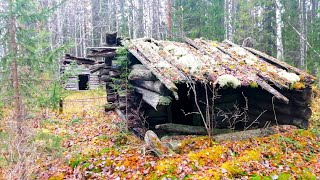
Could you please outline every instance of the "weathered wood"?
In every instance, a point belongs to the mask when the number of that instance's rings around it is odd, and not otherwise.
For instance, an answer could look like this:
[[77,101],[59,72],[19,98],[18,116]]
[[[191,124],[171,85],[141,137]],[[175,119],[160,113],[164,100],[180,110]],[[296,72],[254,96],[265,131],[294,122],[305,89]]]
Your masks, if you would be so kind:
[[307,82],[311,85],[317,78],[305,72],[304,71],[294,67],[284,62],[270,56],[260,51],[256,50],[252,48],[245,47],[245,49],[256,55],[261,57],[268,62],[272,64],[275,64],[283,68],[283,69],[292,71],[300,75],[306,76],[304,77],[308,79],[303,80]]
[[132,84],[154,92],[164,95],[167,95],[171,92],[159,81],[147,81],[139,80],[138,80],[131,81]]
[[91,65],[95,64],[95,60],[93,59],[86,58],[82,57],[76,57],[69,54],[65,54],[65,58],[64,56],[65,59],[63,60],[63,64],[69,64],[75,61],[76,61],[76,63],[80,65],[83,64],[87,64]]
[[110,102],[115,102],[117,99],[117,95],[115,94],[111,95],[111,94],[107,96],[107,101]]
[[132,70],[128,76],[128,79],[131,80],[139,80],[152,81],[156,81],[157,79],[155,75],[153,74],[151,70],[145,69],[138,69],[136,68]]
[[133,70],[149,70],[142,64],[134,64],[136,65],[132,65],[130,68]]
[[116,52],[91,52],[87,54],[87,57],[91,58],[104,57],[115,57],[117,55]]
[[273,112],[273,108],[275,112],[278,113],[289,115],[306,119],[310,119],[312,115],[312,110],[308,107],[302,108],[304,107],[298,107],[291,105],[283,106],[285,105],[278,105],[276,104],[272,105],[272,103],[264,102],[258,102],[260,103],[254,102],[249,102],[249,110],[252,109],[256,109],[267,110]]
[[171,155],[175,154],[171,149],[166,146],[160,141],[158,137],[154,132],[149,130],[149,131],[146,132],[145,137],[144,139],[146,144],[156,155],[156,156],[160,157],[164,155]]
[[275,116],[273,111],[271,111],[267,110],[266,112],[261,115],[261,113],[264,111],[260,110],[250,110],[249,113],[249,115],[251,115],[256,118],[259,116],[259,121],[265,122],[269,121],[275,124],[277,123],[280,124],[287,124],[294,125],[300,128],[307,129],[308,129],[309,123],[307,119],[303,118],[301,118],[286,114],[282,114],[276,113],[276,116]]
[[260,137],[264,137],[279,133],[289,132],[296,129],[296,127],[287,125],[279,125],[281,126],[277,126],[260,129],[250,130],[238,132],[231,133],[218,135],[214,136],[213,138],[215,142],[230,141],[240,141],[249,139],[254,138]]
[[100,73],[100,75],[109,75],[110,71],[110,69],[103,69]]
[[[242,71],[246,76],[254,78],[257,84],[261,86],[264,89],[275,96],[279,99],[280,99],[287,103],[289,102],[289,100],[279,92],[259,77],[255,73],[247,74],[250,73],[249,69],[248,70],[249,72],[247,72],[242,69],[238,69],[238,67],[242,67],[240,65],[235,67],[236,68],[239,70],[236,70],[231,69],[223,64],[222,62],[221,64],[222,66],[227,69],[235,72],[236,74],[237,72],[238,71]],[[209,56],[213,58],[218,60],[220,59],[219,57],[215,57],[214,55],[206,51],[206,50],[199,46],[192,40],[188,38],[184,38],[185,42],[197,49]],[[233,59],[235,58],[232,55],[220,48],[218,49],[227,54]],[[238,62],[236,59],[235,62]]]
[[100,78],[100,80],[106,82],[110,82],[111,81],[111,77],[108,75],[102,75]]
[[115,111],[120,118],[121,118],[123,122],[127,122],[126,116],[124,114],[120,109],[116,109]]
[[116,78],[120,77],[121,73],[122,72],[112,70],[112,71],[109,72],[109,75],[114,78]]
[[215,97],[214,102],[216,104],[234,103],[236,103],[236,101],[239,103],[241,99],[245,98],[241,95],[243,94],[236,93],[235,94],[225,95],[219,95]]
[[115,110],[117,108],[117,104],[113,103],[109,103],[105,105],[105,110],[106,112]]
[[94,73],[103,69],[105,65],[103,64],[99,64],[92,66],[90,69],[90,73]]
[[201,126],[191,126],[179,124],[174,124],[169,123],[165,124],[159,124],[154,127],[159,130],[164,130],[170,132],[178,133],[189,134],[203,135],[207,134],[205,127]]
[[176,99],[178,99],[177,88],[175,84],[163,76],[160,71],[155,68],[150,66],[148,62],[147,58],[142,55],[139,54],[137,50],[129,49],[129,52],[133,54],[139,61],[149,69],[152,70],[153,74],[171,91],[172,91]]

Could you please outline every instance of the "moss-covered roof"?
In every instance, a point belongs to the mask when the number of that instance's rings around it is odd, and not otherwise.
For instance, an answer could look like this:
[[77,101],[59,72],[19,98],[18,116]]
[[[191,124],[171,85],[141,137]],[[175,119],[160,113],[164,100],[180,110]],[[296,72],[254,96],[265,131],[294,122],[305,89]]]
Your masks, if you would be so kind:
[[229,83],[232,87],[241,86],[259,86],[274,95],[278,98],[288,102],[287,98],[277,91],[275,87],[282,89],[302,89],[311,85],[317,79],[303,71],[254,49],[239,46],[227,41],[220,43],[203,39],[199,39],[191,40],[186,38],[185,43],[169,41],[159,41],[151,39],[136,39],[129,42],[128,49],[139,61],[152,71],[163,84],[173,92],[177,90],[176,83],[181,83],[191,81],[198,81],[212,84],[214,86],[218,85],[223,86]]

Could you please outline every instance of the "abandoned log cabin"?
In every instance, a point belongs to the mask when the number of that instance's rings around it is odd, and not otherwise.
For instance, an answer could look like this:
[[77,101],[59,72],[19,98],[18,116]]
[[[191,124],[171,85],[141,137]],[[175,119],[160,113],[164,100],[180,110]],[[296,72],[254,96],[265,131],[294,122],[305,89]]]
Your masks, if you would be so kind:
[[112,43],[108,43],[109,39],[107,34],[107,43],[104,47],[88,48],[88,53],[92,57],[105,57],[104,64],[94,64],[94,71],[100,71],[100,79],[106,83],[107,99],[106,111],[116,109],[124,115],[130,128],[137,129],[146,127],[150,129],[161,128],[159,125],[168,123],[195,126],[204,126],[207,121],[215,128],[247,129],[249,128],[264,127],[275,124],[288,124],[297,126],[301,128],[308,128],[308,120],[311,116],[312,112],[309,106],[311,102],[312,94],[311,86],[317,78],[255,49],[237,45],[227,41],[221,43],[203,39],[192,40],[185,37],[184,42],[160,41],[146,38],[122,41],[122,47],[115,47],[120,44],[117,37],[113,37]]
[[92,71],[89,70],[92,68],[96,61],[92,59],[75,57],[69,54],[66,54],[64,58],[61,60],[60,67],[60,73],[63,74],[67,72],[73,74],[69,76],[67,82],[65,86],[65,89],[74,91],[83,90],[93,90],[98,88],[101,83],[100,82],[98,78],[98,72]]

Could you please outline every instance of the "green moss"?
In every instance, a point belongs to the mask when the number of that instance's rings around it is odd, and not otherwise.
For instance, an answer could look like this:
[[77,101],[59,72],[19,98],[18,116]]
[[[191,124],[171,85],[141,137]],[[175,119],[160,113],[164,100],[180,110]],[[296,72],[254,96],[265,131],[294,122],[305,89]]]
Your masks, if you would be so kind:
[[250,82],[249,87],[252,88],[258,88],[260,86],[255,82]]
[[159,101],[158,105],[162,105],[167,106],[171,104],[172,100],[172,98],[168,96],[161,96],[159,100]]

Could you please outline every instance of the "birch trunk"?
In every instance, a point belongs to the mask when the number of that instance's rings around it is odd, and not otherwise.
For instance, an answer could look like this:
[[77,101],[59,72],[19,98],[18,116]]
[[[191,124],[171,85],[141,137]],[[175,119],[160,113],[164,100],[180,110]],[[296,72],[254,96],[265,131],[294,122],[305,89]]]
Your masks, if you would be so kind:
[[298,64],[300,68],[301,68],[305,67],[305,63],[306,49],[306,7],[305,0],[299,0],[299,14],[300,32],[300,59]]
[[169,38],[172,38],[172,13],[171,15],[172,11],[171,13],[172,9],[171,0],[167,0],[167,26],[168,34]]
[[233,16],[234,8],[234,4],[233,0],[225,0],[225,38],[228,40],[233,41],[233,30],[234,32],[233,23]]
[[283,41],[282,34],[283,23],[282,18],[282,5],[280,1],[281,0],[276,0],[276,39],[277,55],[277,59],[283,60],[283,44],[282,39]]

